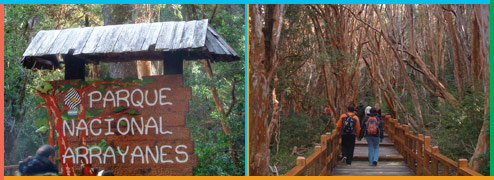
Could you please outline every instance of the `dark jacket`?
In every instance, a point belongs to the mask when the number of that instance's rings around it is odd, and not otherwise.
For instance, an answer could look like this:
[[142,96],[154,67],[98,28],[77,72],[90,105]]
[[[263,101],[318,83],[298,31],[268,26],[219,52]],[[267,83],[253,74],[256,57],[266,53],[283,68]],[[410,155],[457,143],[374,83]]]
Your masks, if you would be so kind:
[[35,157],[27,159],[27,160],[19,164],[19,172],[24,176],[44,176],[49,175],[53,176],[54,175],[58,175],[58,169],[57,165],[50,161],[47,157],[39,156],[35,156]]
[[356,108],[358,109],[357,114],[357,115],[359,119],[360,121],[361,119],[361,123],[365,116],[365,107],[362,105],[360,105]]
[[[379,128],[378,126],[379,130],[379,135],[380,139],[383,139],[384,137],[383,127],[381,119],[378,115],[379,114],[370,114],[368,118],[367,116],[362,122],[363,126],[362,125],[361,131],[362,137],[364,137],[368,135],[367,132],[367,122],[369,117],[376,117],[377,121],[378,119]],[[376,135],[371,135],[374,136]]]

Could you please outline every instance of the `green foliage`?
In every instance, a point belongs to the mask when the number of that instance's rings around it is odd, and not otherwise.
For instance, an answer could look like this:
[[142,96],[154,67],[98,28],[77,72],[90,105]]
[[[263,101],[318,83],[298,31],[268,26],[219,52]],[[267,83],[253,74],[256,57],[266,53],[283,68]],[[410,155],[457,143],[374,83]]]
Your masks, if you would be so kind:
[[47,92],[53,89],[53,87],[51,83],[49,82],[44,82],[38,87],[37,91],[38,90],[41,92],[46,94]]
[[89,119],[99,115],[103,113],[105,111],[101,109],[88,109],[90,110],[86,110],[85,115],[86,115],[86,119]]
[[[103,139],[97,144],[91,144],[93,145],[88,144],[87,147],[88,149],[94,147],[98,147],[103,151],[105,151],[108,147],[108,146],[107,141],[104,139]],[[111,147],[108,148],[110,148],[114,149],[112,150],[115,151],[115,148]],[[95,150],[97,149],[92,149]]]
[[48,120],[46,116],[45,118],[41,118],[41,119],[35,121],[35,127],[39,129],[40,128],[44,126],[48,126]]
[[48,129],[49,131],[49,127],[45,126],[43,126],[39,128],[34,132],[39,133],[45,133]]
[[[245,81],[243,74],[243,65],[235,62],[231,63],[217,63],[213,64],[214,79],[212,82],[204,71],[201,63],[193,62],[188,65],[188,70],[183,73],[186,80],[186,85],[192,87],[192,99],[189,106],[189,112],[187,115],[187,124],[191,129],[192,138],[195,144],[195,152],[198,156],[199,160],[198,167],[194,169],[194,175],[243,175],[245,163],[245,140],[244,99],[244,85]],[[232,102],[232,82],[236,83],[234,91],[236,100],[229,116],[226,118],[227,124],[231,129],[232,134],[229,137],[224,135],[220,122],[221,114],[216,111],[216,107],[209,88],[210,85],[214,85],[226,110]],[[235,167],[229,153],[230,141],[233,141],[235,145],[232,149],[236,151],[240,167]],[[239,74],[243,76],[239,76],[233,74]],[[222,79],[221,81],[215,79]]]
[[[282,115],[281,121],[279,127],[279,134],[274,134],[271,141],[270,150],[271,154],[270,165],[276,165],[279,171],[280,175],[282,175],[295,166],[297,156],[302,155],[307,157],[314,152],[314,142],[320,142],[320,138],[321,132],[325,129],[327,122],[330,122],[329,117],[324,115],[311,118],[304,113],[297,113],[291,112],[286,117]],[[303,153],[293,155],[292,151],[295,146],[297,146],[297,153]],[[276,137],[279,137],[279,146],[277,143]],[[329,127],[331,130],[333,127]]]
[[129,109],[129,114],[132,115],[139,115],[140,113],[138,110],[132,109],[130,111]]
[[[474,151],[483,122],[484,116],[484,111],[483,107],[484,97],[483,93],[469,91],[463,98],[463,100],[457,109],[447,105],[440,105],[440,114],[429,114],[426,118],[432,126],[434,138],[433,137],[434,142],[438,144],[441,149],[441,153],[453,159],[466,158],[470,158]],[[456,143],[450,143],[452,142],[458,142]]]
[[127,108],[121,106],[113,108],[113,112],[116,113],[122,112],[123,111],[127,109]]

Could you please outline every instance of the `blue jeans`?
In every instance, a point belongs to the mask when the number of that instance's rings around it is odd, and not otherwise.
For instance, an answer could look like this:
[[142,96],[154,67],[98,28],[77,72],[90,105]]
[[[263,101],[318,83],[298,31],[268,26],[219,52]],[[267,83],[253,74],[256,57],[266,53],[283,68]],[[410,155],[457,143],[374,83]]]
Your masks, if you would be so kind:
[[368,149],[369,165],[373,165],[374,160],[375,161],[378,162],[379,156],[379,144],[380,138],[376,136],[371,136],[369,135],[365,137],[367,142],[368,142]]

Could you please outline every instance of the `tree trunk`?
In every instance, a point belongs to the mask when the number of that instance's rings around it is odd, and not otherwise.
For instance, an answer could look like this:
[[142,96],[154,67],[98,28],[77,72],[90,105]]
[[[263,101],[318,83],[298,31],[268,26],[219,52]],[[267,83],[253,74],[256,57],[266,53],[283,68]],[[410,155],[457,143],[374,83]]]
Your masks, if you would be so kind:
[[447,28],[450,35],[451,42],[452,42],[454,57],[453,56],[454,61],[453,62],[455,79],[456,81],[458,96],[458,98],[461,102],[463,91],[464,83],[463,76],[461,70],[461,59],[459,59],[464,57],[464,53],[460,46],[460,43],[457,36],[456,29],[453,23],[452,14],[454,12],[451,6],[452,5],[444,5],[445,11],[444,10],[445,16],[445,18],[447,22]]
[[250,5],[250,23],[251,27],[250,40],[250,55],[249,64],[250,68],[249,97],[249,129],[249,152],[250,156],[249,159],[250,165],[249,169],[250,175],[269,175],[269,167],[270,151],[269,146],[270,142],[268,120],[269,98],[270,86],[274,71],[278,64],[276,53],[281,31],[284,13],[284,5]]
[[[484,118],[483,125],[480,132],[475,150],[473,155],[471,158],[469,166],[474,170],[478,171],[480,167],[480,164],[489,163],[485,158],[479,159],[478,157],[484,154],[490,153],[489,125],[490,101],[490,57],[490,14],[489,5],[474,5],[474,11],[473,15],[474,21],[473,25],[478,27],[473,29],[477,29],[479,31],[473,31],[474,35],[473,42],[478,43],[477,45],[472,45],[472,47],[479,47],[479,50],[475,56],[480,59],[476,60],[472,60],[481,64],[483,81],[484,85],[485,102],[484,107]],[[474,33],[478,33],[481,38],[475,40],[475,36],[478,36]]]
[[[233,82],[232,93],[233,97],[229,111],[225,111],[225,109],[222,104],[220,100],[218,92],[214,86],[212,85],[209,86],[211,92],[218,112],[221,114],[220,119],[220,123],[222,127],[223,131],[226,136],[229,136],[231,133],[230,127],[226,121],[229,115],[229,113],[233,107],[235,103],[235,98],[233,93],[235,89],[235,83],[237,82]],[[240,168],[239,160],[238,160],[236,151],[235,150],[235,143],[233,139],[230,139],[229,142],[230,146],[229,149],[229,153],[236,168]],[[209,60],[203,60],[202,63],[210,79],[213,80],[214,78],[212,71],[212,68],[210,63]]]

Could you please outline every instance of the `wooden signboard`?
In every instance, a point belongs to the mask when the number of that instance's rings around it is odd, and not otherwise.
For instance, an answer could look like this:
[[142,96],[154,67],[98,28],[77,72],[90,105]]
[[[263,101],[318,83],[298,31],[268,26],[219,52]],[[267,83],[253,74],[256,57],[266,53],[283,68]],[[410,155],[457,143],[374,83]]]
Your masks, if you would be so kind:
[[[90,167],[102,170],[111,169],[115,175],[193,175],[193,169],[197,164],[197,156],[194,152],[194,146],[191,140],[189,128],[185,127],[185,115],[188,111],[188,102],[191,98],[191,87],[183,87],[183,76],[179,75],[171,75],[146,77],[142,80],[126,79],[122,80],[114,79],[84,81],[80,80],[69,80],[45,82],[42,87],[38,88],[38,93],[46,102],[40,106],[47,107],[50,130],[50,145],[58,144],[60,162],[64,175],[74,175],[78,173],[85,175],[91,175]],[[56,143],[54,140],[56,134]]]

